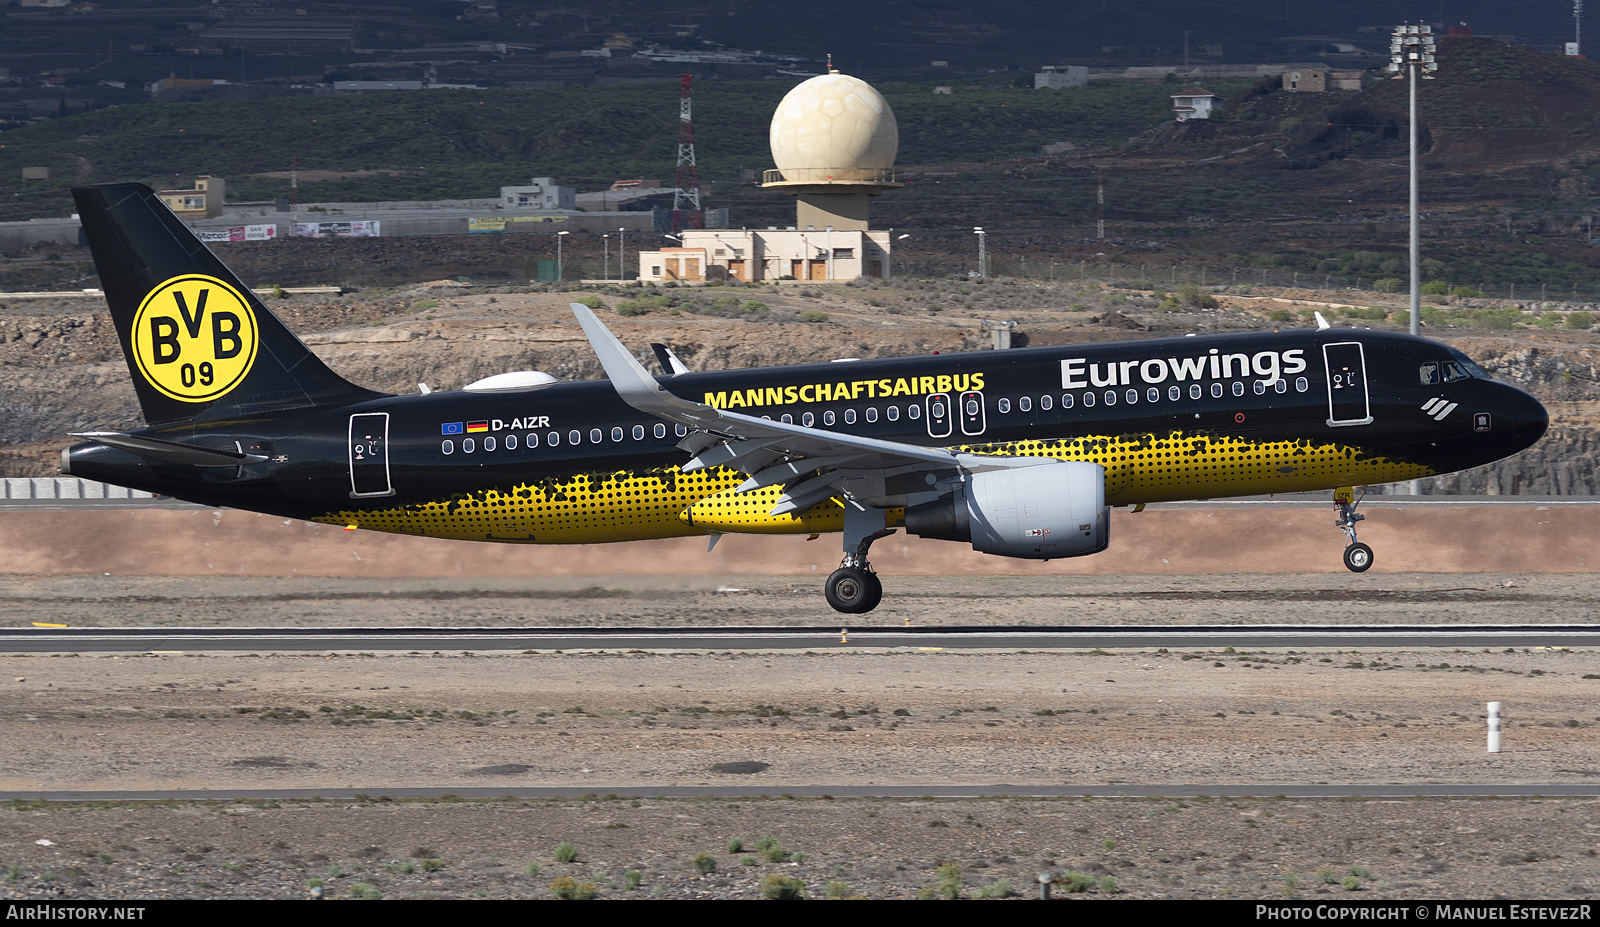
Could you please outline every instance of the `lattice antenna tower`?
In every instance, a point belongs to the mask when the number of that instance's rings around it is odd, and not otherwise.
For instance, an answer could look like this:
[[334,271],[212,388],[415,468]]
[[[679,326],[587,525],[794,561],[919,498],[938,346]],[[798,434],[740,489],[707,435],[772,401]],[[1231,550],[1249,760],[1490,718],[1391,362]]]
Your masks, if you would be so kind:
[[703,219],[700,204],[691,110],[691,74],[685,73],[680,76],[681,85],[680,102],[680,127],[675,187],[673,223],[674,231],[684,228],[701,228]]

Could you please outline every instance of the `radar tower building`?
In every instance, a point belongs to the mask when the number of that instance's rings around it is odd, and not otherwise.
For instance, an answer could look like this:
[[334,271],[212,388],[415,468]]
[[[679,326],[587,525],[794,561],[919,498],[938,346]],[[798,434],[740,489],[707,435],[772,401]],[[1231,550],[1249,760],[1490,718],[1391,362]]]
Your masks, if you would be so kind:
[[681,246],[639,252],[641,281],[796,280],[845,282],[863,277],[890,278],[890,232],[870,230],[870,198],[904,185],[896,180],[894,164],[898,149],[898,128],[892,109],[882,95],[868,83],[833,69],[830,55],[828,72],[799,83],[780,101],[770,125],[770,146],[776,169],[764,171],[760,186],[796,197],[796,225],[786,229],[685,229],[681,234]]

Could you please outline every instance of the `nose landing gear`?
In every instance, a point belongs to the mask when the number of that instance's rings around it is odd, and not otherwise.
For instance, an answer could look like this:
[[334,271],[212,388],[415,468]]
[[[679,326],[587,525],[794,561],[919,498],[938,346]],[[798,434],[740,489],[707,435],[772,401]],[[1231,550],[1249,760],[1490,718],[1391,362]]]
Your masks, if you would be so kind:
[[1368,570],[1374,562],[1374,556],[1372,550],[1368,545],[1358,542],[1355,524],[1366,517],[1355,511],[1365,495],[1364,487],[1361,498],[1355,498],[1353,487],[1341,487],[1335,490],[1334,502],[1339,516],[1335,523],[1345,534],[1348,540],[1343,556],[1344,564],[1350,571],[1359,573]]

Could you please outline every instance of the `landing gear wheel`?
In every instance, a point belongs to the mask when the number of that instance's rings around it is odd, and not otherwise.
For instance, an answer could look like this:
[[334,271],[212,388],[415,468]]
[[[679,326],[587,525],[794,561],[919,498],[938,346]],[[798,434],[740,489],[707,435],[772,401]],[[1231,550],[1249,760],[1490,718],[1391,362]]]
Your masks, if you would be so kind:
[[883,589],[881,580],[876,573],[868,570],[866,576],[870,587],[868,601],[861,610],[862,613],[873,611],[880,603],[883,596]]
[[830,606],[841,613],[856,614],[868,612],[877,606],[882,596],[882,587],[875,574],[857,567],[842,567],[830,574],[825,587],[825,596]]
[[1364,572],[1372,566],[1374,559],[1373,553],[1370,547],[1363,543],[1353,543],[1345,548],[1343,557],[1345,566],[1352,572]]

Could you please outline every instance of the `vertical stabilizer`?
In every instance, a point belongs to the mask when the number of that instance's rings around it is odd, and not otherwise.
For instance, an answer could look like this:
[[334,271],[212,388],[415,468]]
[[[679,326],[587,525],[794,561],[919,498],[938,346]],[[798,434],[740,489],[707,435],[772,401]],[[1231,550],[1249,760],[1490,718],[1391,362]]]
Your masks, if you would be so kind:
[[383,395],[349,383],[327,367],[143,184],[115,184],[73,189],[73,194],[146,421],[151,424],[184,420],[212,420],[271,411],[349,404]]

